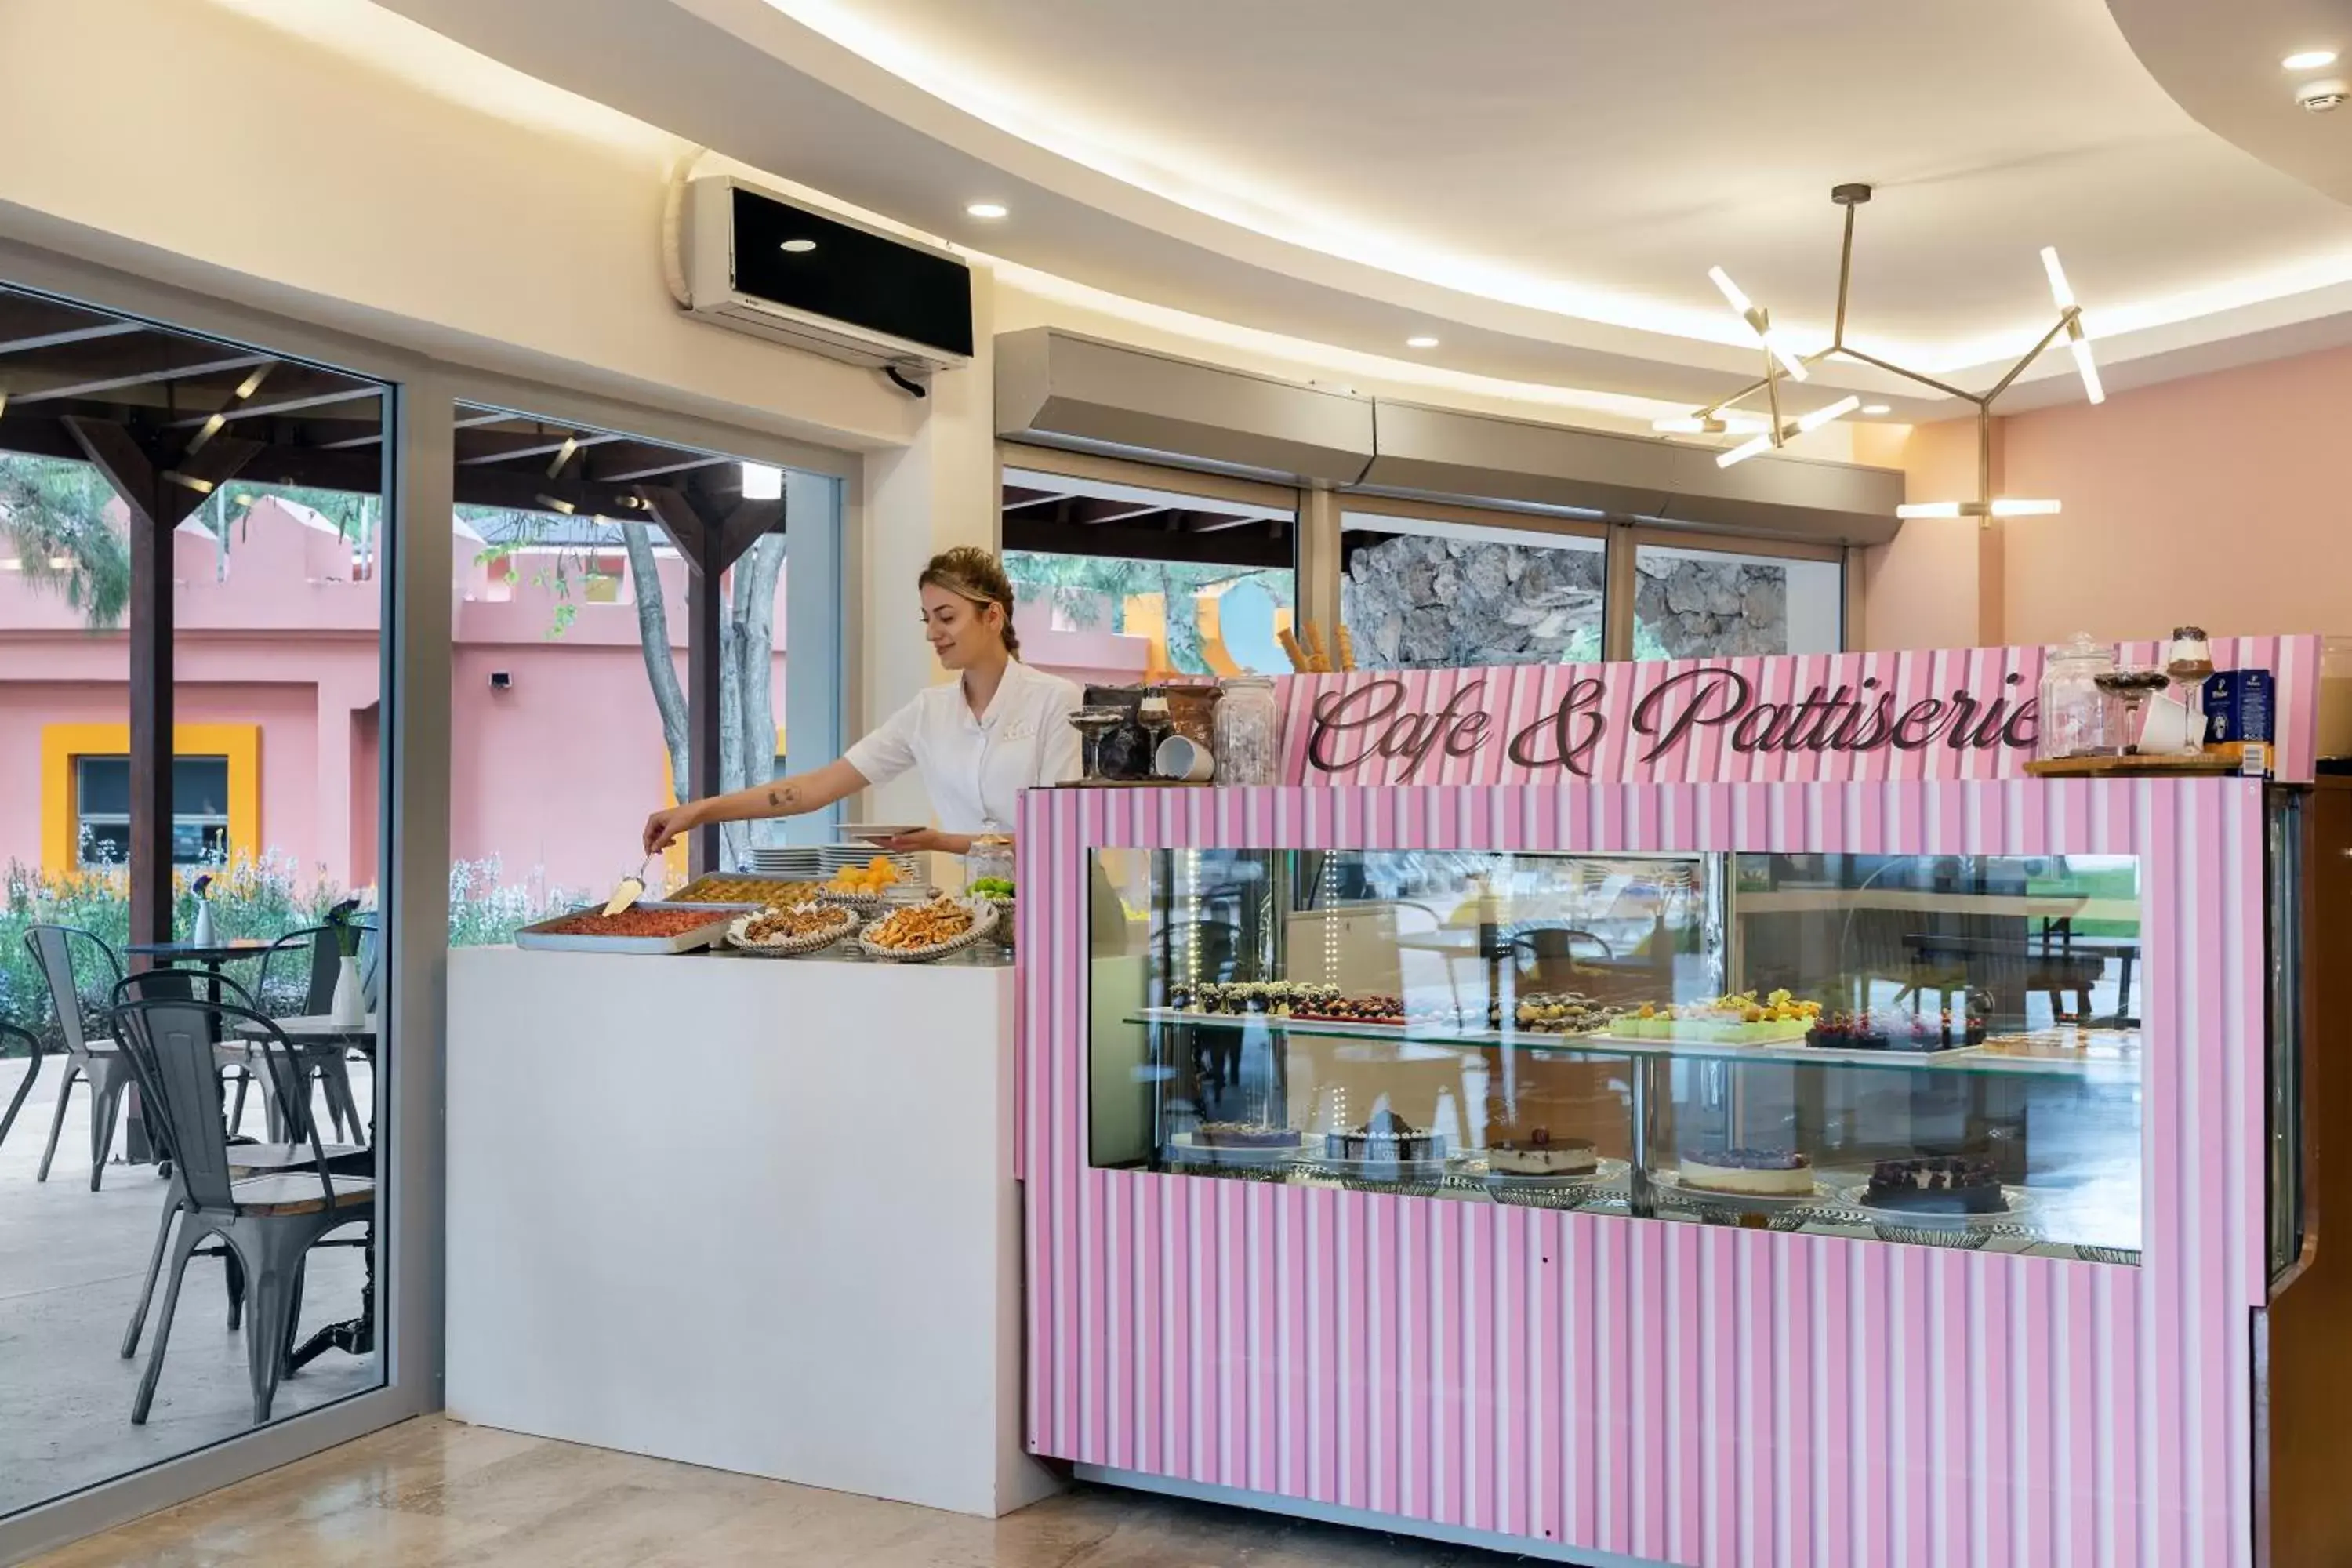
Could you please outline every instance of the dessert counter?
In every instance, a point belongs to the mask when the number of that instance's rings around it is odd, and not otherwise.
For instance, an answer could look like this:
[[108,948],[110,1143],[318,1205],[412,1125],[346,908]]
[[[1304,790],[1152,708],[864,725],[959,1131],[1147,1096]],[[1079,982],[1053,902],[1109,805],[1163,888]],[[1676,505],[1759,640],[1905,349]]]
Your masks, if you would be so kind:
[[[1704,752],[1654,701],[1719,669],[1675,665],[1329,678],[1294,700],[1282,787],[1033,794],[1021,821],[1029,1447],[1082,1477],[1418,1533],[1581,1564],[2193,1564],[2250,1568],[2351,1562],[2349,1254],[2318,1222],[2352,1205],[2352,1110],[2334,973],[2352,929],[2352,785],[2315,775],[2303,738],[2273,777],[2027,777],[2020,742],[1759,756],[1725,721]],[[1982,704],[2016,684],[2012,649],[1886,666],[1859,656],[1747,662],[1728,674],[1768,695],[1895,685],[1890,702]],[[1431,725],[1484,701],[1507,723]]]
[[450,955],[447,1098],[447,1410],[464,1421],[991,1517],[1045,1496],[1054,1478],[1024,1453],[1020,1426],[1020,1217],[1013,1167],[1014,970],[1000,963],[915,966],[692,954],[655,956],[488,947]]

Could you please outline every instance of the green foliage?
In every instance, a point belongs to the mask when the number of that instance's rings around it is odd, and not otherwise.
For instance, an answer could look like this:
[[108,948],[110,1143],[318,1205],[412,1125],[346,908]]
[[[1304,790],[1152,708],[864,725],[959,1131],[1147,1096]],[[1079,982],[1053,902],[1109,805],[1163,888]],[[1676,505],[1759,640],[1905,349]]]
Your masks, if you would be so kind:
[[[43,1034],[51,1025],[47,989],[23,941],[26,931],[35,924],[58,924],[91,931],[120,952],[129,939],[128,877],[121,867],[104,868],[59,877],[12,861],[0,875],[0,1017]],[[210,869],[214,922],[220,937],[269,940],[321,923],[350,895],[324,879],[305,885],[289,858],[267,856]],[[517,928],[575,907],[585,900],[562,889],[505,886],[496,857],[485,860],[453,862],[450,872],[449,940],[451,947],[509,942]],[[194,920],[193,870],[174,876],[175,930],[189,931]],[[308,968],[281,963],[277,980],[306,984]]]
[[127,541],[106,512],[115,494],[95,468],[85,463],[0,453],[0,533],[31,584],[59,595],[92,631],[112,628],[122,622],[129,601],[130,570]]
[[1018,593],[1052,603],[1062,615],[1081,626],[1099,624],[1104,600],[1108,600],[1114,632],[1125,631],[1123,604],[1129,595],[1159,595],[1166,606],[1168,651],[1171,664],[1179,672],[1198,675],[1213,674],[1202,654],[1194,596],[1202,590],[1245,580],[1261,585],[1279,606],[1293,605],[1293,574],[1281,570],[1012,551],[1004,552],[1004,565]]

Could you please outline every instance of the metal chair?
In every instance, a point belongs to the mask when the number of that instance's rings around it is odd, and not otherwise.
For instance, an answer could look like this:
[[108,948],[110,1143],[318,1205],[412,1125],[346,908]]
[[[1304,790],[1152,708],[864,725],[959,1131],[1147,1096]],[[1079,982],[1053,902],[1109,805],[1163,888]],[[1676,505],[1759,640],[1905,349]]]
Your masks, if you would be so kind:
[[[120,1350],[122,1359],[135,1356],[175,1219],[189,1205],[186,1189],[171,1149],[172,1129],[160,1123],[151,1130],[157,1154],[169,1181],[142,1289]],[[260,1143],[237,1140],[232,1131],[228,1147],[232,1173],[241,1176],[299,1168],[310,1161],[311,1146],[305,1142]],[[114,1009],[137,1001],[185,1001],[192,998],[185,972],[160,970],[131,975],[118,983],[111,999]],[[306,1100],[299,1110],[284,1102],[291,1091],[289,1083],[274,1080],[269,1092],[278,1098],[268,1118],[273,1123],[310,1128]],[[227,1326],[232,1331],[240,1326],[243,1292],[242,1274],[234,1255],[224,1253],[227,1277]],[[252,995],[225,976],[216,983],[232,1005],[258,1012]],[[339,1168],[367,1151],[348,1144],[323,1145],[329,1162]]]
[[[252,990],[272,1016],[324,1015],[331,1011],[340,974],[341,952],[335,927],[323,924],[289,932],[274,941],[262,956]],[[330,1117],[336,1138],[359,1137],[363,1126],[342,1052],[303,1054],[303,1099],[308,1100],[310,1076],[315,1071],[325,1092]],[[362,970],[371,973],[375,934],[373,928],[360,924]],[[272,972],[291,971],[282,976]]]
[[0,1046],[13,1041],[23,1044],[29,1051],[29,1063],[25,1076],[15,1091],[5,1115],[0,1115],[0,1144],[4,1142],[37,1078],[44,1053],[39,1037],[33,1032],[0,1020]]
[[239,1177],[219,1110],[211,1048],[215,1037],[248,1032],[258,1038],[257,1053],[278,1084],[296,1082],[297,1052],[275,1025],[256,1010],[230,1003],[173,998],[127,1002],[114,1012],[115,1034],[173,1154],[175,1176],[184,1193],[157,1334],[133,1405],[132,1422],[145,1424],[153,1398],[188,1261],[203,1239],[217,1237],[242,1268],[248,1293],[245,1327],[255,1424],[267,1423],[278,1384],[288,1369],[308,1252],[333,1228],[374,1218],[375,1187],[371,1178],[334,1174],[311,1119],[296,1114],[310,1158],[301,1167]]
[[114,1040],[91,1037],[87,1028],[83,998],[93,992],[82,984],[76,972],[76,952],[89,955],[93,968],[102,959],[103,984],[93,994],[105,997],[123,976],[121,963],[110,947],[92,932],[58,925],[34,925],[26,931],[24,941],[47,984],[58,1034],[68,1056],[47,1141],[36,1180],[46,1183],[67,1112],[71,1089],[78,1080],[87,1082],[90,1090],[91,1191],[100,1191],[106,1158],[112,1146],[123,1094],[133,1080]]

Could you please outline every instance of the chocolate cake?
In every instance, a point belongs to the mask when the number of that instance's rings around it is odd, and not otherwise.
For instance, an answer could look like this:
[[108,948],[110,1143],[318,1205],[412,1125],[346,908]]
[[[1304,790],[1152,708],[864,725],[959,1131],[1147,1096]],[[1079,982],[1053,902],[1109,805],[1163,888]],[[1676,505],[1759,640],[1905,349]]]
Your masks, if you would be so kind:
[[1442,1134],[1416,1127],[1392,1110],[1381,1110],[1357,1130],[1326,1133],[1326,1152],[1329,1158],[1352,1161],[1391,1161],[1406,1163],[1441,1160],[1444,1156],[1445,1140]]
[[2009,1204],[1993,1164],[1987,1159],[1958,1156],[1931,1156],[1876,1163],[1864,1199],[1867,1207],[1917,1213],[1960,1215],[2006,1213]]

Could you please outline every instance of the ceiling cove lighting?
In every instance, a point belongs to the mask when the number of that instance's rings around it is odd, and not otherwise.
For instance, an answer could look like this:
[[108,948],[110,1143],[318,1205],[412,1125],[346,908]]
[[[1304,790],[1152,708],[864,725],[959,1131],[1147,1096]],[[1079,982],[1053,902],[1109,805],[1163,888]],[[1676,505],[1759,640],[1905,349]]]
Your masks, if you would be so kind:
[[2289,54],[2281,60],[2282,68],[2292,71],[2318,69],[2335,63],[2338,57],[2337,51],[2331,48],[2314,48]]
[[747,461],[740,464],[742,497],[746,500],[774,500],[782,497],[783,475],[781,468]]
[[1000,220],[1009,216],[1009,208],[1003,205],[991,202],[976,202],[967,205],[965,212],[971,217],[983,220]]
[[[1762,433],[1717,457],[1717,465],[1727,468],[1862,406],[1853,395],[1790,421],[1782,420],[1779,392],[1784,371],[1790,379],[1804,380],[1807,366],[1832,357],[1844,358],[1972,404],[1978,419],[1978,495],[1971,500],[1910,503],[1896,509],[1900,518],[1996,518],[2055,514],[2062,509],[2059,500],[1995,497],[1991,492],[1991,406],[2041,355],[2063,336],[2090,404],[2100,404],[2105,397],[2080,308],[2053,247],[2040,252],[2059,319],[1989,390],[1978,394],[1853,348],[1846,340],[1856,209],[1872,199],[1872,185],[1849,182],[1832,187],[1830,199],[1844,211],[1834,331],[1827,347],[1800,356],[1772,330],[1769,314],[1755,305],[1720,267],[1711,268],[1708,276],[1760,341],[1765,350],[1762,377],[1681,419],[1655,421],[1653,429],[1671,433],[1714,434],[1732,430],[1731,418],[1756,416],[1736,414],[1737,405],[1761,393],[1768,405]],[[1892,413],[1891,405],[1873,404],[1860,410],[1870,416]]]

